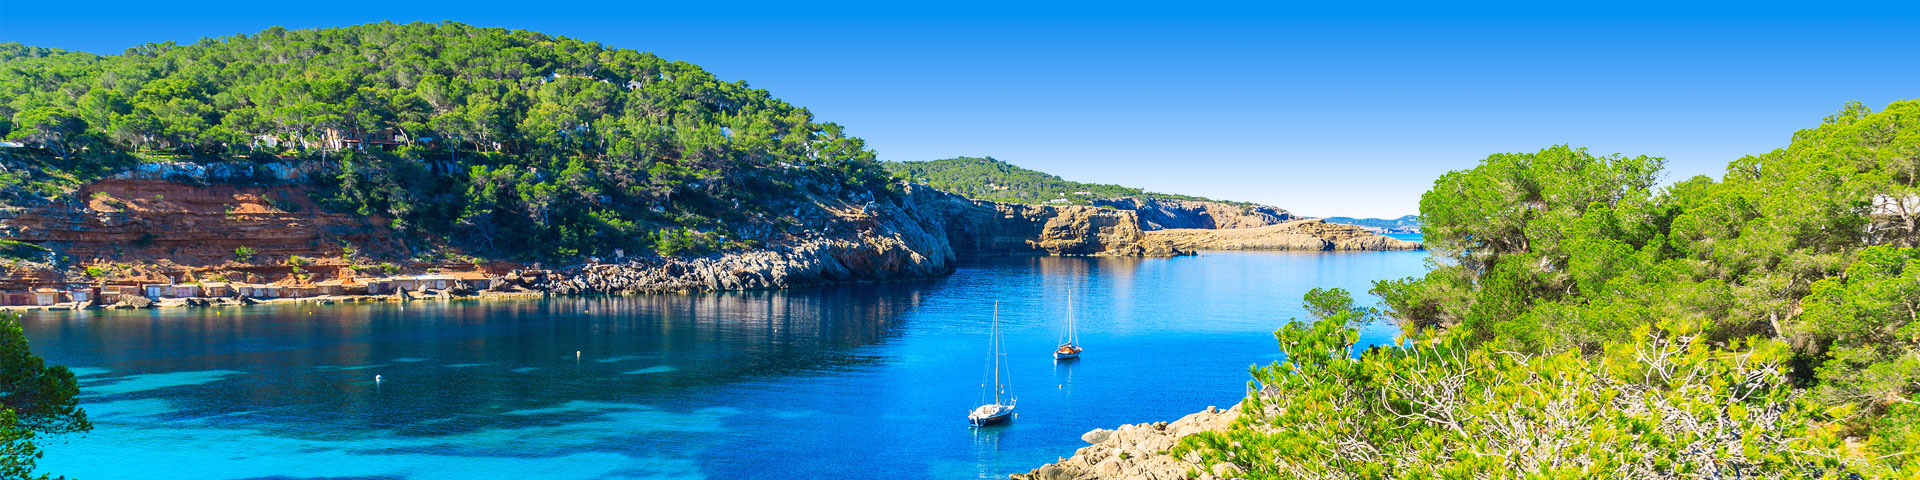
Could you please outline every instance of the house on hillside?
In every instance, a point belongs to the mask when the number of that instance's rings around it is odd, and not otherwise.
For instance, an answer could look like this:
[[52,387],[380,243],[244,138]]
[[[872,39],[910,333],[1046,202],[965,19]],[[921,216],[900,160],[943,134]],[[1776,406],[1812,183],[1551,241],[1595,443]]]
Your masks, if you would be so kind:
[[0,293],[0,305],[7,306],[27,306],[33,304],[33,296],[31,292],[27,291],[17,291],[13,292],[8,292]]
[[365,150],[370,145],[389,150],[406,143],[407,138],[393,129],[382,129],[373,131],[361,132],[334,130],[329,130],[328,135],[336,140],[331,147],[338,149],[348,149]]

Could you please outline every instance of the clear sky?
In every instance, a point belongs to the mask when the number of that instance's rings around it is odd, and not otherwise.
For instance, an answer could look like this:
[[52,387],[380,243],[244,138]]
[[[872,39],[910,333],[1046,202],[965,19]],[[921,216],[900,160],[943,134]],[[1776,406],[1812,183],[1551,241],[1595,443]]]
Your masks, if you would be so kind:
[[1852,99],[1878,108],[1894,100],[1920,98],[1920,2],[1881,5],[1815,1],[1803,6],[1748,2],[1684,5],[1668,2],[1533,5],[1355,2],[1320,4],[1198,2],[1043,4],[1028,2],[645,2],[328,1],[316,2],[40,2],[0,0],[0,40],[110,54],[141,43],[257,32],[271,26],[322,27],[381,21],[450,21],[534,30],[645,51],[702,65],[724,79],[743,80],[848,128],[890,161],[986,155],[1072,179],[1271,204],[1312,216],[1394,216],[1417,213],[1419,195],[1443,172],[1470,167],[1490,153],[1531,150],[1566,142],[1599,153],[1645,154],[1668,157],[1669,180],[1720,172],[1731,158],[1773,150]]

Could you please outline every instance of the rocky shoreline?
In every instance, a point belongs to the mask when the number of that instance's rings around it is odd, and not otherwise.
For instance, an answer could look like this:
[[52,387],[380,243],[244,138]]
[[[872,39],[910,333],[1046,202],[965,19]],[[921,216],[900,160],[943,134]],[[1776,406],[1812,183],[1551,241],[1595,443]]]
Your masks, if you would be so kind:
[[1230,229],[1172,229],[1147,232],[1149,237],[1172,244],[1176,248],[1192,250],[1288,250],[1311,251],[1384,251],[1425,249],[1421,243],[1401,240],[1376,234],[1358,226],[1330,223],[1320,219],[1305,219],[1262,227]]
[[1199,465],[1200,459],[1194,452],[1178,458],[1169,453],[1182,438],[1199,432],[1223,430],[1240,416],[1240,407],[1236,405],[1223,410],[1210,406],[1204,410],[1171,422],[1158,422],[1123,425],[1115,429],[1096,429],[1083,434],[1082,439],[1091,445],[1077,450],[1073,456],[1037,468],[1027,473],[1017,473],[1010,476],[1011,480],[1058,480],[1125,479],[1163,480],[1182,479],[1216,480],[1234,478],[1238,468],[1228,465]]

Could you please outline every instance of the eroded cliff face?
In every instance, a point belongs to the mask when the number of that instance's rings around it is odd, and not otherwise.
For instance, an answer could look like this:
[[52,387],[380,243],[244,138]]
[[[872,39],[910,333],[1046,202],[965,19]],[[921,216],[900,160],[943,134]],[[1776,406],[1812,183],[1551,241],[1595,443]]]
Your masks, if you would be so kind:
[[257,260],[283,260],[291,256],[338,257],[349,244],[363,251],[389,251],[401,247],[378,219],[324,212],[297,186],[260,187],[225,184],[189,185],[168,180],[103,180],[82,187],[72,200],[18,210],[9,218],[0,219],[0,236],[40,245],[57,252],[71,263],[112,262],[150,262],[164,259],[184,265],[209,265],[236,259],[235,249],[246,247]]
[[1373,233],[1361,227],[1349,225],[1328,223],[1321,219],[1309,219],[1256,228],[1224,229],[1176,229],[1147,232],[1147,236],[1170,242],[1178,248],[1196,250],[1290,250],[1335,251],[1415,250],[1424,248],[1420,243],[1401,240]]
[[939,218],[896,201],[868,205],[817,204],[822,213],[832,218],[828,226],[760,249],[688,258],[637,258],[620,263],[583,265],[560,269],[529,287],[557,294],[703,292],[708,291],[777,289],[821,285],[935,277],[951,273],[956,256]]
[[920,185],[913,185],[904,199],[907,208],[927,213],[940,222],[955,252],[960,255],[981,256],[1004,255],[1101,255],[1124,256],[1169,256],[1187,254],[1168,242],[1146,236],[1134,211],[1083,206],[1048,206],[976,201]]
[[1132,197],[1107,198],[1092,201],[1095,206],[1105,206],[1134,212],[1138,216],[1142,230],[1183,229],[1231,229],[1260,227],[1279,224],[1297,218],[1286,210],[1264,205],[1241,205],[1216,202]]

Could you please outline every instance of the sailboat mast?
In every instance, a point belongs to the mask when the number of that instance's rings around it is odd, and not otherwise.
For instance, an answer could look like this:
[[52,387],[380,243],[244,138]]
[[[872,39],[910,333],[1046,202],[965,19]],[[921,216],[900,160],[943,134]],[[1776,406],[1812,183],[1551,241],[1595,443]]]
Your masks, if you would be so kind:
[[993,320],[990,333],[992,337],[991,342],[993,345],[993,353],[994,383],[995,381],[994,394],[995,404],[1000,404],[1000,366],[1002,359],[1001,346],[1000,327],[998,323],[998,303],[997,300],[994,304]]
[[1073,297],[1069,288],[1067,303],[1067,314],[1068,342],[1077,346],[1077,329],[1074,322],[1073,311]]

